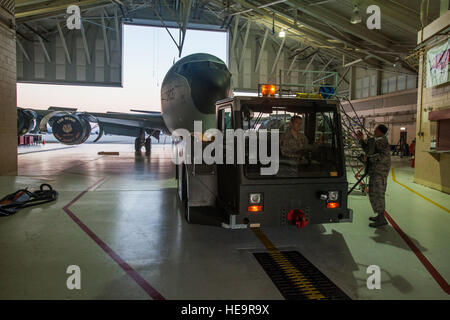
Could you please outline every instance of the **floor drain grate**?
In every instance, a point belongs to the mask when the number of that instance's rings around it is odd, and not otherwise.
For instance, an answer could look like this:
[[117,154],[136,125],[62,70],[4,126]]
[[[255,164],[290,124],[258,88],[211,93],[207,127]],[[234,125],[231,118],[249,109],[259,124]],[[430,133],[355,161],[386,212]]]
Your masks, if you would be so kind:
[[316,299],[339,300],[347,300],[351,299],[327,277],[321,272],[311,263],[297,251],[272,251],[274,252],[253,253],[256,258],[286,300],[305,300]]

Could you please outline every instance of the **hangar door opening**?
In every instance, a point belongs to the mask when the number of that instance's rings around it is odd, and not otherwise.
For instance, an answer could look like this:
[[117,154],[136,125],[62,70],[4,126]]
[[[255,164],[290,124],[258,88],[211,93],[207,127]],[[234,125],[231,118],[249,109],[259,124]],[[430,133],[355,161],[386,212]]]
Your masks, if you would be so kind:
[[[17,92],[18,106],[24,108],[46,109],[50,106],[76,108],[80,111],[101,112],[113,111],[118,112],[128,112],[132,109],[140,109],[150,111],[160,111],[160,86],[166,73],[176,61],[190,54],[201,52],[213,54],[227,63],[227,33],[222,31],[187,30],[181,57],[179,57],[179,51],[168,33],[169,30],[174,37],[178,37],[178,29],[174,28],[165,29],[161,27],[127,24],[123,24],[122,31],[121,46],[123,50],[122,58],[120,83],[116,86],[106,86],[101,82],[83,83],[69,83],[62,81],[58,81],[50,77],[45,77],[43,81],[30,81],[18,83]],[[93,68],[93,65],[86,65],[86,68]],[[18,48],[18,56],[23,55]],[[95,71],[89,71],[85,74],[91,74]],[[83,49],[79,54],[85,55]]]

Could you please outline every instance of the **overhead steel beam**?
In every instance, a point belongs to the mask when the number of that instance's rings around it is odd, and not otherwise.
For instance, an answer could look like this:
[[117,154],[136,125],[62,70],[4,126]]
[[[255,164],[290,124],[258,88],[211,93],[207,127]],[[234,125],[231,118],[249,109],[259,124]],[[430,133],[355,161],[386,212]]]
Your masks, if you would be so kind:
[[402,29],[416,35],[420,28],[420,16],[418,15],[415,16],[413,13],[409,12],[405,15],[405,10],[400,7],[389,1],[369,0],[365,0],[366,5],[377,5],[381,8],[382,14],[381,20],[385,20],[384,19],[398,26]]
[[[264,4],[263,4],[257,7],[259,9],[268,7],[281,3],[286,2],[286,0],[279,0]],[[230,16],[243,14],[246,13],[253,11],[253,9],[248,9],[246,10],[245,10],[237,12],[230,14]]]
[[363,62],[363,59],[359,59],[348,63],[343,66],[345,67],[349,67],[360,62]]
[[168,28],[166,24],[163,19],[158,12],[158,10],[154,10],[154,11],[159,19],[161,23],[161,24],[166,30],[169,35],[174,43],[177,47],[179,50],[179,45]]
[[311,59],[302,73],[302,76],[307,72],[315,59],[315,58],[317,54],[316,52],[312,57]]
[[274,61],[274,63],[273,65],[270,73],[273,74],[275,70],[279,60],[281,53],[282,49],[283,49],[286,38],[287,37],[284,37],[278,51]]
[[[283,18],[270,13],[275,11],[271,8],[263,9],[259,9],[245,1],[241,0],[234,0],[245,7],[253,8],[255,12],[257,12],[267,19],[278,22],[290,31],[295,30],[301,34],[306,35],[312,38],[316,44],[310,43],[313,47],[321,47],[317,45],[320,44],[329,49],[330,45],[326,38],[321,37],[321,35],[306,29],[307,28],[302,28],[290,21],[295,19],[283,13]],[[363,47],[349,42],[346,39],[341,41],[348,44],[354,48],[358,48],[359,52],[351,51],[352,52],[334,46],[334,50],[354,58],[354,59],[365,58],[369,55],[373,58],[391,65],[396,62],[390,57],[386,57],[380,54],[374,53]],[[366,63],[374,66],[378,64],[367,59]],[[411,68],[402,63],[402,68],[410,71]],[[369,34],[366,29],[360,26],[359,28],[362,28],[363,33]],[[351,23],[342,17],[341,18],[345,20],[344,24],[349,24],[353,27]],[[292,2],[297,0],[289,0],[285,2],[292,5]],[[386,41],[384,36],[379,35],[375,37],[380,37]],[[336,35],[328,35],[333,38],[336,38]],[[314,10],[318,10],[316,7]],[[329,22],[328,18],[326,22]]]
[[231,45],[230,52],[234,52],[233,51],[235,47],[236,42],[238,35],[237,36],[238,31],[239,21],[240,16],[237,16],[235,20],[235,22],[233,32],[233,37]]
[[16,8],[22,6],[26,5],[39,3],[42,2],[48,2],[48,0],[15,0],[15,6]]
[[[177,19],[176,11],[175,13],[170,7],[166,0],[162,0],[163,3],[165,7],[169,12],[173,19],[177,21],[176,22],[179,28],[182,28],[182,25],[181,24]],[[149,0],[148,2],[150,2]]]
[[[245,7],[253,8],[255,12],[257,12],[262,16],[261,19],[263,21],[267,20],[268,22],[270,19],[270,22],[275,21],[281,24],[286,29],[291,32],[294,30],[300,34],[310,36],[313,41],[304,41],[315,47],[318,47],[318,44],[326,46],[329,48],[332,46],[328,43],[326,39],[317,34],[313,34],[313,33],[309,31],[299,27],[299,26],[291,22],[281,18],[275,15],[269,15],[269,12],[263,9],[259,9],[256,7],[243,0],[234,0],[239,3]],[[349,55],[354,57],[359,55],[354,53],[350,53],[338,48],[333,47],[333,49],[341,53]],[[317,44],[313,44],[314,41]]]
[[334,59],[334,57],[332,57],[325,65],[321,70],[317,76],[319,78],[326,69]]
[[88,64],[91,64],[91,59],[89,51],[89,49],[86,37],[84,26],[82,20],[81,22],[81,32],[83,44],[84,49],[87,61],[88,61]]
[[292,69],[295,63],[298,56],[299,55],[295,55],[293,58],[293,59],[288,69],[287,74],[288,75],[290,75]]
[[106,30],[106,26],[104,17],[104,13],[102,9],[101,13],[102,31],[104,43],[104,46],[106,57],[107,64],[109,67],[110,63],[110,55],[109,44]]
[[67,46],[64,35],[63,34],[59,21],[56,21],[56,23],[57,27],[61,42],[62,42],[63,48],[65,52],[66,58],[69,64],[72,64],[72,62]]
[[346,74],[347,75],[351,68],[349,67],[347,67],[343,74],[339,77],[337,86],[339,87],[339,86],[342,81],[343,80],[347,82],[348,84],[348,82],[345,78]]
[[260,51],[258,55],[257,61],[255,69],[255,73],[256,72],[258,71],[261,59],[263,53],[267,38],[269,30],[267,29],[266,28],[264,35],[263,41],[261,46]]
[[65,11],[69,5],[75,5],[82,6],[94,4],[98,3],[100,5],[110,3],[109,1],[89,0],[83,0],[79,1],[71,0],[69,1],[47,1],[49,4],[43,3],[36,5],[30,4],[29,6],[17,7],[15,11],[15,15],[16,19],[20,18],[27,17],[55,12],[60,11]]
[[[302,20],[301,22],[303,26],[300,31],[304,34],[314,39],[319,42],[323,45],[330,45],[328,40],[332,39],[347,45],[352,48],[358,48],[362,54],[363,53],[367,55],[369,54],[368,50],[361,46],[360,44],[349,41],[348,38],[343,38],[342,33],[338,35],[333,31],[331,27],[324,29],[323,25],[321,25],[314,21],[312,21],[317,19],[302,16]],[[270,10],[275,13],[281,17],[290,21],[295,21],[295,16],[294,18],[287,14],[271,8]],[[377,54],[373,54],[374,58],[387,63],[392,64],[393,62],[381,55]],[[343,54],[356,58],[355,54],[351,54],[343,49],[335,48]],[[291,29],[295,29],[296,24],[294,23]],[[313,45],[316,47],[318,45]]]
[[153,10],[158,17],[161,22],[162,25],[166,30],[173,41],[177,47],[179,52],[179,57],[181,57],[182,51],[184,44],[187,27],[187,25],[189,21],[190,12],[191,10],[192,0],[184,0],[186,1],[181,1],[183,4],[183,8],[179,11],[183,14],[182,15],[181,19],[183,20],[181,26],[177,21],[177,23],[180,27],[179,33],[178,42],[177,42],[168,28],[164,20],[159,13],[157,9]]
[[27,61],[30,61],[30,59],[27,53],[20,40],[18,39],[16,39],[17,44]]
[[247,43],[249,35],[251,24],[251,20],[248,20],[247,27],[245,35],[242,49],[240,59],[239,58],[238,70],[241,70],[242,65],[243,61],[246,51]]
[[42,48],[47,61],[50,62],[51,62],[51,59],[47,49],[42,38],[38,36],[38,39]]
[[329,2],[333,2],[337,0],[325,0],[317,2],[308,4],[311,6],[315,6],[324,4]]
[[26,23],[23,23],[23,24],[27,29],[31,31],[36,35],[37,35],[39,39],[45,40],[47,42],[51,42],[48,39],[41,35],[41,33],[40,33],[32,27]]
[[[361,55],[355,52],[348,52],[343,49],[337,48],[333,46],[326,42],[326,40],[321,38],[317,38],[313,41],[310,41],[306,38],[301,40],[310,46],[315,48],[319,48],[323,51],[328,53],[330,56],[336,55],[336,52],[347,55],[356,59],[361,57]],[[290,33],[295,36],[303,35],[308,34],[304,30],[293,24],[282,20],[279,21],[277,20],[278,23]],[[272,17],[262,16],[260,19],[263,24],[266,23],[272,25],[272,20],[271,22]],[[275,37],[270,34],[269,31],[269,35],[275,43],[279,44]],[[268,24],[263,26],[266,28],[269,28]]]
[[186,6],[186,1],[184,1],[184,13],[182,29],[180,29],[179,46],[178,45],[179,53],[179,57],[181,57],[181,55],[185,39],[186,32],[187,26],[189,19],[190,12],[192,3],[192,0],[187,0],[187,4]]
[[298,10],[299,9],[303,12],[317,19],[326,19],[327,22],[335,27],[340,29],[379,47],[386,49],[390,47],[393,43],[390,40],[378,33],[373,32],[369,32],[364,26],[351,24],[348,19],[337,14],[330,10],[323,7],[318,8],[314,6],[310,6],[309,3],[303,0],[289,0],[285,2]]
[[117,50],[120,50],[121,46],[120,33],[121,30],[120,30],[117,11],[117,7],[115,7],[114,10],[114,20],[116,32],[116,44]]

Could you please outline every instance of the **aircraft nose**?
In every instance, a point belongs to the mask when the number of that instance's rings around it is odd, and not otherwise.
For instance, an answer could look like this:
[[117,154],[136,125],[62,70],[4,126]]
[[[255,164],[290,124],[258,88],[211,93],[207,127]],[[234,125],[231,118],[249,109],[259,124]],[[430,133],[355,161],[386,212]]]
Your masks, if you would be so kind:
[[225,88],[229,87],[229,83],[231,75],[229,71],[225,68],[227,67],[214,63],[209,63],[209,67],[205,70],[204,77],[206,82],[207,81],[212,85],[218,88]]
[[197,65],[194,72],[191,73],[191,96],[198,110],[202,112],[202,113],[211,114],[215,113],[215,102],[229,96],[231,74],[225,65],[208,61],[208,65],[205,64]]

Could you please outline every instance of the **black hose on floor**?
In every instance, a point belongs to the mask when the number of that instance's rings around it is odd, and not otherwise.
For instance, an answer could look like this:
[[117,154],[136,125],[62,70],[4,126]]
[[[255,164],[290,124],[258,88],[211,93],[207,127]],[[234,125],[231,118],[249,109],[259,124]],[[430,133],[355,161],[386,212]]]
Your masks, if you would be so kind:
[[21,189],[4,197],[0,201],[0,216],[7,216],[11,215],[15,213],[19,210],[27,207],[39,205],[50,202],[56,200],[58,196],[58,192],[52,188],[50,184],[41,184],[39,190],[31,192],[26,189]]

